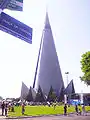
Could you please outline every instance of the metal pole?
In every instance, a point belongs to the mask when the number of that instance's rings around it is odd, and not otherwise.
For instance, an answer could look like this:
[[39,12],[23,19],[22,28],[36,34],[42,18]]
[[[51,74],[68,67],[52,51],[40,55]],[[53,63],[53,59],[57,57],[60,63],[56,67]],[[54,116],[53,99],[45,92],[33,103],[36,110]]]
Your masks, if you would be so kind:
[[81,104],[83,104],[83,91],[81,89],[81,96],[80,94]]
[[67,79],[67,87],[68,85],[68,76],[69,72],[65,72]]
[[[67,97],[68,97],[65,93],[64,98],[64,103],[67,104]],[[68,76],[69,72],[65,72],[67,81],[67,87],[68,85]]]
[[67,95],[65,93],[64,98],[64,104],[67,104]]

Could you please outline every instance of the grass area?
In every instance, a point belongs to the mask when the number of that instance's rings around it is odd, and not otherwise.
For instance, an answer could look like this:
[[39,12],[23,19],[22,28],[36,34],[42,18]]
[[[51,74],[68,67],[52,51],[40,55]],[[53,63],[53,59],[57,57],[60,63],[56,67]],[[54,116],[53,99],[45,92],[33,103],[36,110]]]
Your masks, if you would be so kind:
[[[26,114],[22,115],[21,111],[21,107],[20,106],[18,107],[14,107],[15,112],[10,112],[9,111],[8,116],[13,117],[20,116],[33,116],[46,115],[52,115],[59,114],[63,114],[64,109],[63,111],[63,105],[61,106],[56,106],[55,110],[53,106],[50,107],[46,106],[25,106],[25,113]],[[73,106],[69,106],[71,107],[68,107],[68,113],[75,112],[75,108]],[[85,109],[86,107],[86,111],[90,111],[90,106],[86,106]],[[80,109],[82,108],[80,107],[79,107]]]

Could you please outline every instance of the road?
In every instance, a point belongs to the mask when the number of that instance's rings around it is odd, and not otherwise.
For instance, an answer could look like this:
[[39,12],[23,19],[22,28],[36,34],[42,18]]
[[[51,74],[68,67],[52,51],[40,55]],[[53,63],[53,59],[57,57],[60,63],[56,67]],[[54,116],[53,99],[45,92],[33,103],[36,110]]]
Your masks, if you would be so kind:
[[[82,116],[78,115],[78,116],[74,114],[66,116],[61,115],[55,116],[50,116],[36,117],[24,118],[10,119],[7,120],[90,120],[90,113],[88,113],[87,116],[84,116],[80,115]],[[1,116],[0,115],[0,120],[6,120],[6,118]]]

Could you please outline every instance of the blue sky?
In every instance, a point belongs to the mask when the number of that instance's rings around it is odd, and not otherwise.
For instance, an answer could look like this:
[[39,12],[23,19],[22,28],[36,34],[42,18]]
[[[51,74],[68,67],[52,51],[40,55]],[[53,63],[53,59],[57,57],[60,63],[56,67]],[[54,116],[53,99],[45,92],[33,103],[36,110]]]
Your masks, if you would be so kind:
[[24,23],[33,28],[33,34],[32,45],[1,31],[0,32],[0,82],[1,80],[0,87],[0,95],[4,97],[18,97],[20,96],[21,84],[22,80],[29,88],[30,84],[32,86],[34,78],[34,74],[36,65],[38,52],[41,38],[42,32],[44,25],[46,11],[46,7],[47,9],[52,30],[58,56],[62,74],[65,85],[66,87],[66,77],[65,72],[69,71],[69,77],[68,75],[69,81],[73,78],[76,91],[80,93],[81,91],[86,92],[90,92],[90,87],[87,87],[84,83],[80,81],[79,76],[83,75],[82,74],[80,67],[82,67],[80,65],[81,55],[87,51],[90,51],[90,1],[88,0],[37,0],[24,0],[24,8],[23,12],[12,11],[8,10],[4,10],[4,12],[19,20]]

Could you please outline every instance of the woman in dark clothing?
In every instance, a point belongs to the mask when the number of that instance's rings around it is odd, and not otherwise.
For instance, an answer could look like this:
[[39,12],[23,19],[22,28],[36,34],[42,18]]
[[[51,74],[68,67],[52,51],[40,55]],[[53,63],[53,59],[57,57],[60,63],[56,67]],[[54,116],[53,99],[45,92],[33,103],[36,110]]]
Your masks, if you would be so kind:
[[78,116],[78,107],[79,106],[75,105],[75,110]]
[[4,114],[5,105],[4,101],[1,105],[2,111],[2,117]]
[[7,116],[7,102],[5,105],[5,116]]
[[65,103],[64,108],[64,115],[67,115],[67,105]]

